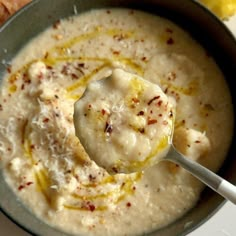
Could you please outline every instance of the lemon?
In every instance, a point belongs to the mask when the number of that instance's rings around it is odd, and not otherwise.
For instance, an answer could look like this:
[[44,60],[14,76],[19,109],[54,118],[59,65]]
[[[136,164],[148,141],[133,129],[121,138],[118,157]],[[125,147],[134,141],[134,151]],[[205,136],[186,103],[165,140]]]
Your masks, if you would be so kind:
[[198,0],[206,6],[212,11],[219,17],[222,19],[226,19],[235,14],[236,12],[236,0]]

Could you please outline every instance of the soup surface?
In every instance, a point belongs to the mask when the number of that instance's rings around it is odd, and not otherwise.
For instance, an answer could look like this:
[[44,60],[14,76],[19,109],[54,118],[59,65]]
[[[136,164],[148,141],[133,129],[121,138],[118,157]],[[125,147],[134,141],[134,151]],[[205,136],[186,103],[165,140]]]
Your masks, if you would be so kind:
[[168,162],[163,162],[150,168],[146,171],[129,174],[110,175],[103,169],[90,160],[76,136],[73,122],[74,104],[82,95],[89,81],[101,79],[112,68],[120,68],[159,85],[167,96],[173,96],[176,101],[176,112],[174,142],[177,148],[192,159],[215,171],[220,167],[225,157],[232,137],[233,117],[231,98],[222,74],[210,55],[184,31],[166,19],[136,11],[123,9],[96,10],[56,22],[53,26],[31,41],[16,57],[1,84],[0,95],[0,163],[5,175],[6,180],[21,201],[36,215],[47,223],[66,232],[79,235],[140,235],[164,227],[180,217],[195,205],[203,188],[201,183],[180,167]]

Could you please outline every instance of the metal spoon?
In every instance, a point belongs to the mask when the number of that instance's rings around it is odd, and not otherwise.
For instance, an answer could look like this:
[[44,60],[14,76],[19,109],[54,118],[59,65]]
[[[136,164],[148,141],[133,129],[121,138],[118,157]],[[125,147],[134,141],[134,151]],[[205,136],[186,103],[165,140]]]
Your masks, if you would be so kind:
[[181,166],[208,186],[228,200],[235,204],[236,204],[236,187],[232,184],[208,169],[194,161],[193,161],[186,157],[182,154],[178,152],[172,144],[169,151],[167,155],[164,159],[175,163]]

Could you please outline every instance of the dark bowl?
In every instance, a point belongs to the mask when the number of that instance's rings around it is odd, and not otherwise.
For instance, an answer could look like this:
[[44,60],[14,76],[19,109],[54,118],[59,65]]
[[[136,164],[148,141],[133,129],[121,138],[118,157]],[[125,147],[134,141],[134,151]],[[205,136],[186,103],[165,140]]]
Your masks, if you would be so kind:
[[[74,5],[79,13],[95,8],[116,7],[121,7],[137,9],[145,11],[162,16],[171,20],[187,31],[197,40],[212,54],[223,73],[231,91],[235,111],[236,95],[233,83],[235,79],[236,69],[236,42],[234,38],[222,22],[202,6],[195,1],[187,0],[105,0],[35,0],[9,19],[0,29],[0,62],[10,61],[29,40],[41,32],[56,21],[57,19],[67,17],[74,14]],[[202,193],[200,198],[196,206],[180,219],[169,226],[152,233],[150,235],[166,236],[185,235],[199,226],[212,216],[225,202],[223,198],[208,188],[206,188]],[[27,231],[33,234],[46,236],[67,235],[49,226],[32,215],[20,202],[4,181],[2,172],[0,169],[0,205],[3,212],[16,223]],[[234,135],[231,147],[228,153],[226,160],[218,174],[232,183],[236,184],[236,148],[235,127],[234,129]],[[0,63],[0,81],[6,70],[4,63]],[[3,49],[7,49],[7,54],[5,53]]]

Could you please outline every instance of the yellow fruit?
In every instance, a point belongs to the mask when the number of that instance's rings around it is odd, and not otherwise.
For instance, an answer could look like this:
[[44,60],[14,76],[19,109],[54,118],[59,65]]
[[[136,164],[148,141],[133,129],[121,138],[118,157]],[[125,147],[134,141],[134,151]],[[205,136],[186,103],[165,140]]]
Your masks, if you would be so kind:
[[202,3],[212,11],[219,17],[222,19],[226,19],[231,16],[235,14],[236,12],[236,0],[198,0]]

